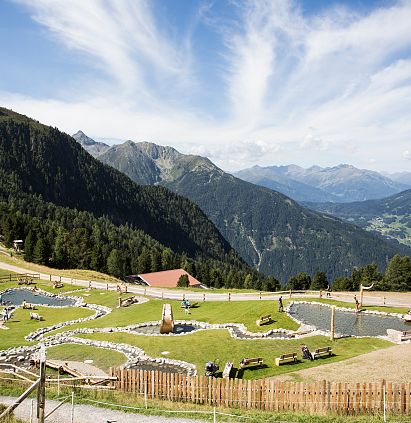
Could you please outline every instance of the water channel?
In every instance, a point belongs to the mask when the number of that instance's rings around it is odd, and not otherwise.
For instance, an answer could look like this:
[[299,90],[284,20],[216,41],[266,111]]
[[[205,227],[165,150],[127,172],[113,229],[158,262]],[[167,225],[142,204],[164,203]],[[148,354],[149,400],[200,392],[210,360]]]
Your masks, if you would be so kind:
[[10,305],[18,306],[22,304],[24,300],[28,303],[43,305],[63,307],[72,306],[76,303],[74,299],[70,298],[51,296],[46,295],[40,292],[36,292],[29,289],[23,289],[10,289],[0,294],[3,304]]
[[[350,336],[387,336],[387,329],[392,329],[400,331],[411,330],[411,324],[404,321],[398,317],[376,314],[372,314],[335,309],[335,333]],[[330,331],[331,313],[331,308],[322,304],[306,303],[293,303],[290,308],[290,315],[303,323],[315,327],[320,330],[326,331]]]

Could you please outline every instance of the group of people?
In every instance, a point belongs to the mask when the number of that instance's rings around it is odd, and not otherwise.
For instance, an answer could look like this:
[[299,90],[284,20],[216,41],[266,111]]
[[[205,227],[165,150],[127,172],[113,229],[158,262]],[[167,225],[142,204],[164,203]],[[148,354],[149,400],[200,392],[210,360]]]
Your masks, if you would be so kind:
[[3,322],[7,322],[10,319],[11,315],[11,310],[7,307],[5,307],[1,312],[1,317]]

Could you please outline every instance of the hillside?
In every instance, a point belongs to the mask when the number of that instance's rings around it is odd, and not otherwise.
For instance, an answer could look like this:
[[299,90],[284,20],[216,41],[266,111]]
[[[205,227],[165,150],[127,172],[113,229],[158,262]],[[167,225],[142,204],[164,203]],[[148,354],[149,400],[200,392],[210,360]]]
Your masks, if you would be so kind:
[[297,201],[326,202],[352,202],[383,198],[397,193],[409,188],[409,185],[391,179],[376,172],[364,169],[359,169],[350,165],[342,164],[337,166],[324,168],[317,166],[313,166],[307,169],[295,165],[262,167],[257,166],[237,172],[237,176],[244,180],[274,189],[278,183],[283,184],[277,186],[278,190]]
[[[20,237],[33,247],[33,255],[36,255],[33,241],[47,261],[51,258],[35,242],[40,240],[56,250],[56,255],[61,253],[68,260],[67,254],[72,254],[79,259],[79,248],[88,255],[83,261],[89,265],[93,247],[97,248],[95,260],[108,259],[111,250],[114,258],[120,254],[122,247],[131,261],[136,260],[147,245],[152,254],[142,258],[151,263],[148,267],[161,269],[165,258],[161,256],[167,246],[175,255],[179,265],[190,257],[194,260],[213,260],[205,265],[209,271],[243,271],[241,278],[235,275],[237,283],[249,273],[255,274],[238,256],[212,223],[192,201],[159,186],[139,186],[124,174],[99,162],[90,155],[70,136],[6,109],[0,109],[0,174],[1,228],[4,236],[10,241],[11,236]],[[101,242],[100,250],[92,242],[94,238]],[[137,263],[133,269],[139,270]],[[55,245],[61,241],[62,246]],[[64,266],[64,259],[60,265]]]
[[340,204],[326,203],[307,203],[307,206],[319,211],[331,214],[353,223],[365,229],[379,234],[388,239],[393,239],[411,247],[411,190],[407,190],[384,199]]
[[301,206],[292,200],[277,192],[251,184],[226,173],[217,167],[208,159],[192,155],[184,155],[169,147],[163,147],[148,143],[134,143],[128,141],[123,144],[115,146],[97,158],[102,161],[114,166],[140,183],[155,183],[163,185],[178,193],[188,197],[197,203],[231,244],[247,262],[264,273],[273,275],[285,282],[290,276],[302,271],[313,273],[319,269],[326,271],[331,278],[345,274],[354,266],[360,266],[375,261],[383,269],[387,259],[402,249],[387,244],[368,233],[352,225],[342,222],[338,219],[315,212]]

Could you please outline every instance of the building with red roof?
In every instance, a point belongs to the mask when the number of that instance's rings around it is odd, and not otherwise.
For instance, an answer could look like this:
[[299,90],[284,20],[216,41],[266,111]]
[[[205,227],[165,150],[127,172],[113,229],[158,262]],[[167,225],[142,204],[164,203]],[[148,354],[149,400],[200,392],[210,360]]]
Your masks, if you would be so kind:
[[189,286],[201,288],[202,284],[195,278],[183,269],[179,268],[181,269],[176,269],[164,271],[148,273],[138,275],[138,279],[143,283],[149,286],[155,287],[168,288],[173,288],[177,287],[177,283],[179,279],[182,275],[187,275],[189,280]]

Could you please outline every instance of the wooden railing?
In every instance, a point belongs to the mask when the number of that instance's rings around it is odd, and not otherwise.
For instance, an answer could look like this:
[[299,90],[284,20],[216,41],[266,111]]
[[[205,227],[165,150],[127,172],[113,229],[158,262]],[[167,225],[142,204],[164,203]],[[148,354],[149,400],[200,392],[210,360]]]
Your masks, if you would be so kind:
[[366,414],[383,414],[385,409],[386,414],[401,415],[410,415],[411,396],[411,383],[395,383],[383,381],[379,383],[332,383],[325,381],[313,383],[293,382],[280,382],[272,379],[252,380],[212,378],[201,376],[192,377],[180,374],[126,369],[110,369],[110,376],[118,379],[112,383],[115,389],[137,395],[143,395],[148,399],[159,399],[225,407],[279,411],[349,414],[353,415]]
[[0,283],[2,282],[17,281],[22,278],[40,279],[40,275],[37,273],[13,273],[9,274],[0,276]]

